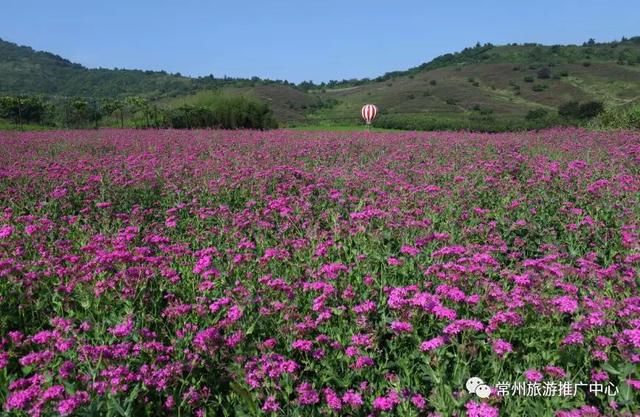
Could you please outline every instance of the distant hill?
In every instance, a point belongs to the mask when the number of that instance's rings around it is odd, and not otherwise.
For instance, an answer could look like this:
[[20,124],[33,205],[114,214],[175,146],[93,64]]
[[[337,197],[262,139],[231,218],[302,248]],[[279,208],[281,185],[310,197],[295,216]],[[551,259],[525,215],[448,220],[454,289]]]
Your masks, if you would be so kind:
[[0,94],[39,94],[52,96],[119,97],[138,95],[154,98],[171,96],[190,93],[205,89],[220,88],[226,86],[246,86],[277,83],[286,86],[289,82],[254,79],[202,77],[196,78],[185,77],[178,74],[170,74],[164,71],[150,71],[123,69],[90,69],[48,52],[36,51],[29,47],[19,45],[0,39]]
[[582,45],[545,45],[533,44],[496,46],[488,44],[467,48],[457,53],[447,54],[408,70],[391,72],[374,79],[335,81],[320,84],[304,83],[297,85],[284,81],[205,77],[191,78],[165,72],[116,69],[89,69],[48,52],[39,52],[27,47],[0,40],[0,94],[39,94],[49,96],[118,97],[141,95],[168,106],[181,103],[201,102],[216,91],[253,96],[268,102],[279,120],[286,123],[351,123],[357,121],[362,103],[371,102],[379,106],[382,117],[393,118],[429,117],[457,120],[485,117],[522,119],[532,110],[541,109],[554,113],[558,106],[569,101],[600,100],[610,107],[640,101],[640,36],[602,44],[591,40]]

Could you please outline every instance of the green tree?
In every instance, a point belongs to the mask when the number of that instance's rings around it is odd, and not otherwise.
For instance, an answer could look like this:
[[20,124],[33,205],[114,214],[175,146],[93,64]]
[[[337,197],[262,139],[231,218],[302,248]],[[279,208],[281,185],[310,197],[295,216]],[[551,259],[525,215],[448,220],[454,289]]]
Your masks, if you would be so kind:
[[41,124],[47,111],[47,107],[46,104],[42,98],[34,96],[5,96],[0,98],[0,117],[10,120],[22,129],[24,123],[28,123]]
[[124,115],[125,101],[118,99],[105,99],[102,103],[102,108],[105,114],[110,116],[117,112],[119,117],[120,123],[120,127],[123,128],[124,126]]
[[568,118],[578,118],[580,110],[580,105],[578,101],[570,101],[563,104],[558,107],[558,114],[563,117]]
[[578,113],[578,118],[583,119],[589,119],[593,118],[597,116],[604,111],[604,106],[602,102],[596,101],[590,101],[580,105]]

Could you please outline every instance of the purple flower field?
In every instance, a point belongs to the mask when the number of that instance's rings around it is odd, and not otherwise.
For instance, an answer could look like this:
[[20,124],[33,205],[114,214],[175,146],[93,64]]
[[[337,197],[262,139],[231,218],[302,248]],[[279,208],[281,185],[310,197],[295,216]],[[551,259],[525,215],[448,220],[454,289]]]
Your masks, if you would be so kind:
[[[10,416],[470,416],[552,416],[563,417],[636,416],[640,408],[640,132],[604,133],[570,129],[508,134],[203,131],[105,130],[0,134],[0,411]],[[489,398],[465,388],[470,377],[481,377]]]

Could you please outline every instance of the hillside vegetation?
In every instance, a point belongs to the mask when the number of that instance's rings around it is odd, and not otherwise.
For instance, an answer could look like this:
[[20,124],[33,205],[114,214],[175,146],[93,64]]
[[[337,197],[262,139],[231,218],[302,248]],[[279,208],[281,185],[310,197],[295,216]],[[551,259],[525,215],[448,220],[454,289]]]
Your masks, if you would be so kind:
[[609,111],[624,108],[640,100],[640,36],[614,42],[600,43],[590,40],[582,45],[565,45],[513,44],[500,46],[479,44],[456,53],[447,54],[408,70],[390,72],[374,79],[346,80],[316,84],[309,82],[295,84],[279,80],[216,78],[212,76],[193,78],[162,72],[116,69],[89,69],[47,52],[40,52],[0,40],[0,95],[41,95],[49,98],[82,97],[96,100],[106,98],[122,99],[134,95],[139,96],[161,109],[172,109],[186,105],[200,105],[222,94],[230,96],[244,96],[262,101],[270,107],[275,118],[284,126],[325,125],[352,125],[360,123],[359,110],[364,103],[375,103],[381,111],[376,126],[388,128],[504,130],[584,123],[586,119],[564,116],[557,110],[571,103],[588,106],[596,102]]

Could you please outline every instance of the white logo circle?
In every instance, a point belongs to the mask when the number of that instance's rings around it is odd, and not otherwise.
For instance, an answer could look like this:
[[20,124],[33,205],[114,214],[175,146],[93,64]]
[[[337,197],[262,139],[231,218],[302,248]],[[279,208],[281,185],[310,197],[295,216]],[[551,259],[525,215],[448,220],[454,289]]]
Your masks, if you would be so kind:
[[491,389],[488,385],[484,384],[482,384],[477,386],[475,392],[477,396],[484,399],[488,398],[491,394]]
[[484,385],[484,381],[481,379],[477,377],[472,377],[467,380],[466,384],[466,388],[468,392],[472,394],[476,392],[477,387],[481,385]]

